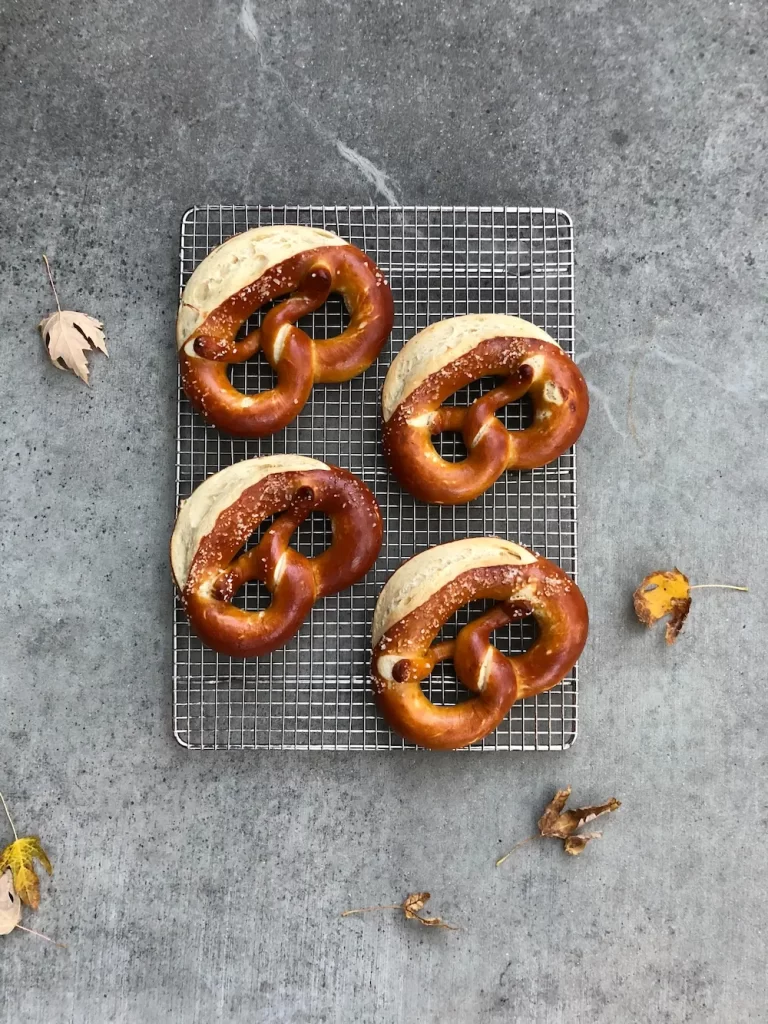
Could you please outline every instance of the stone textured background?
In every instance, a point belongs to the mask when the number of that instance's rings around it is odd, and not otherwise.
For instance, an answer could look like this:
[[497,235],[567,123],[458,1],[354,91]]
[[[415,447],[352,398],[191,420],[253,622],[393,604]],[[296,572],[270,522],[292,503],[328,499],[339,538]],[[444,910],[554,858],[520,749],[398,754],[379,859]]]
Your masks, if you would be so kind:
[[[21,830],[41,832],[57,869],[30,924],[68,943],[65,952],[18,932],[0,941],[0,1019],[4,1024],[422,1022],[543,1024],[766,1021],[766,711],[764,655],[767,498],[764,438],[767,395],[766,5],[712,0],[392,3],[103,0],[6,0],[1,9],[2,324],[0,542],[4,574],[0,692],[1,784]],[[594,406],[580,449],[581,580],[592,611],[592,639],[582,662],[581,734],[572,752],[541,756],[189,754],[170,735],[171,590],[165,556],[172,509],[178,220],[193,202],[255,202],[543,203],[567,208],[576,225],[578,340]],[[34,328],[52,304],[39,256],[52,258],[63,300],[106,321],[112,358],[93,357],[92,390],[51,367]],[[567,781],[584,801],[617,794],[625,803],[582,859],[566,858],[556,843],[530,844],[496,871],[493,858],[532,829],[542,804]],[[680,642],[670,650],[634,622],[628,596],[646,571],[677,564],[697,582],[744,582],[752,593],[701,592]],[[343,908],[396,899],[415,889],[431,889],[436,912],[461,925],[459,932],[420,930],[386,913],[341,920]]]

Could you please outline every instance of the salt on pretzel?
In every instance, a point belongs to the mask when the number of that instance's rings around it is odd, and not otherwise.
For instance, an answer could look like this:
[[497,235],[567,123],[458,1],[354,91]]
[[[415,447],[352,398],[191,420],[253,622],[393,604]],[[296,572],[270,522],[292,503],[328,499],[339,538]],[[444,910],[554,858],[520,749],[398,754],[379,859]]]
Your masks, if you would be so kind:
[[[183,387],[193,406],[211,423],[223,431],[239,437],[261,437],[283,428],[299,414],[309,397],[313,384],[343,382],[364,371],[376,359],[393,326],[392,293],[382,273],[363,252],[333,233],[313,227],[286,225],[259,227],[234,236],[212,251],[195,269],[184,289],[177,318],[177,345]],[[341,295],[351,316],[348,326],[336,337],[315,340],[295,324],[298,319],[318,309],[333,291]],[[261,349],[277,376],[275,388],[247,396],[230,384],[228,366],[246,360]],[[288,296],[267,312],[259,328],[236,342],[238,328],[262,305],[280,296]]]
[[[585,600],[575,583],[555,564],[512,542],[497,538],[471,538],[440,545],[419,553],[402,565],[390,578],[379,596],[372,625],[372,684],[378,708],[389,725],[408,740],[427,748],[450,749],[466,746],[482,738],[499,725],[515,701],[551,689],[567,675],[581,653],[587,637],[588,615]],[[438,662],[452,657],[457,677],[475,696],[454,706],[438,706],[429,701],[420,686]],[[492,631],[533,614],[538,628],[538,637],[525,653],[507,657],[489,642]],[[462,628],[454,640],[433,643],[444,625],[459,608],[476,599],[493,599],[497,604]]]
[[[171,567],[190,625],[205,644],[222,653],[239,657],[262,656],[284,645],[296,633],[317,599],[349,587],[372,567],[381,546],[382,522],[377,501],[364,483],[345,470],[299,455],[279,455],[241,461],[207,478],[181,506],[171,541]],[[316,510],[328,515],[334,532],[331,545],[320,554],[308,558],[289,546],[291,537],[301,522]],[[250,613],[231,604],[240,587],[249,580],[261,580],[273,596],[268,608]],[[255,546],[244,552],[243,546],[266,518],[277,516]]]
[[[422,501],[453,505],[471,501],[490,487],[508,469],[526,470],[545,465],[566,451],[580,435],[586,421],[589,403],[586,383],[577,366],[545,331],[518,317],[494,314],[472,314],[436,322],[410,339],[392,362],[385,380],[382,397],[384,450],[389,466],[404,487]],[[509,431],[496,417],[497,410],[528,393],[534,404],[534,423],[522,431]],[[443,406],[444,401],[465,385],[489,375],[505,377],[503,383],[466,407]],[[436,451],[432,438],[444,431],[461,431],[469,456],[458,463],[445,460]]]

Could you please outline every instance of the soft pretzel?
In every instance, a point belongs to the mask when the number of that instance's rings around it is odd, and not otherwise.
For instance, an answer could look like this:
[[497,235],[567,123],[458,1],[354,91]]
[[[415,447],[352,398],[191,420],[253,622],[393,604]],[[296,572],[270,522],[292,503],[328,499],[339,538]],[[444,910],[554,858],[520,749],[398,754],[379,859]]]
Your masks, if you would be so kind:
[[[330,232],[311,227],[286,225],[256,228],[234,236],[212,251],[195,270],[184,288],[177,320],[177,342],[183,387],[194,407],[210,422],[225,432],[242,437],[261,437],[283,428],[302,411],[314,383],[343,382],[366,370],[377,357],[393,325],[392,293],[382,273],[362,251]],[[314,341],[295,322],[322,306],[332,291],[342,295],[350,315],[350,324],[337,337]],[[253,356],[260,348],[277,376],[275,388],[255,395],[245,395],[231,385],[227,367]],[[240,341],[234,340],[242,323],[265,303],[285,294],[286,299],[268,311],[260,327]]]
[[[454,541],[421,552],[402,565],[387,582],[378,599],[372,626],[372,681],[378,708],[391,727],[410,741],[433,749],[451,749],[471,744],[497,727],[516,700],[548,690],[562,680],[574,665],[586,641],[588,622],[587,606],[578,587],[558,566],[514,543],[496,537]],[[455,706],[436,706],[427,699],[420,685],[438,662],[451,657],[459,679],[475,696]],[[508,658],[489,642],[492,631],[533,614],[539,636],[525,653]],[[460,608],[474,599],[492,599],[498,603],[460,630],[455,640],[433,643],[444,623]]]
[[[441,321],[416,334],[397,355],[387,373],[382,393],[384,450],[389,465],[403,486],[420,500],[444,504],[468,503],[489,488],[508,468],[524,470],[542,466],[561,455],[580,435],[588,414],[588,395],[585,381],[577,366],[545,331],[518,317],[493,314],[474,314]],[[495,415],[498,409],[528,393],[534,401],[534,424],[521,431],[508,431]],[[448,407],[441,403],[462,387],[487,375],[504,376],[504,382],[467,407]],[[461,431],[469,455],[463,461],[449,462],[440,457],[431,438],[444,431]]]
[[[181,506],[171,541],[171,569],[192,627],[205,644],[222,653],[242,657],[264,655],[282,646],[296,633],[317,599],[349,587],[372,567],[381,546],[382,523],[378,505],[370,490],[357,478],[345,470],[299,455],[279,455],[239,462],[207,478]],[[305,558],[288,545],[298,525],[317,509],[330,517],[334,540],[323,553]],[[272,603],[264,610],[249,613],[231,604],[238,589],[249,580],[261,580],[272,594]],[[243,553],[241,549],[266,518],[276,516],[255,547]]]

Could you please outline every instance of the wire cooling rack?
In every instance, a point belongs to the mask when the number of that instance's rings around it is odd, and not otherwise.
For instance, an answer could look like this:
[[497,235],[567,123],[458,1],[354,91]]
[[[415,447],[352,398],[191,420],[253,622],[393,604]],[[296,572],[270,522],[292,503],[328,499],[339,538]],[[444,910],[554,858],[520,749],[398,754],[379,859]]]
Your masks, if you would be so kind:
[[[415,332],[440,319],[471,312],[502,312],[522,316],[545,328],[569,353],[573,352],[573,247],[571,218],[562,211],[548,208],[208,206],[192,207],[183,217],[181,232],[181,287],[209,251],[235,233],[266,224],[308,224],[336,232],[368,253],[385,274],[393,290],[396,312],[393,333],[378,361],[366,373],[340,385],[315,386],[309,402],[295,422],[271,438],[248,441],[232,439],[205,425],[179,389],[177,435],[177,501],[185,499],[204,478],[240,459],[275,453],[296,452],[347,468],[364,480],[377,496],[386,526],[379,560],[365,579],[349,590],[318,602],[297,636],[285,648],[261,659],[232,659],[209,650],[192,634],[177,597],[174,624],[174,732],[181,745],[197,749],[267,748],[349,750],[403,750],[412,746],[391,732],[377,713],[369,691],[370,625],[377,596],[388,577],[408,556],[429,546],[466,536],[497,535],[516,540],[560,564],[572,576],[577,568],[575,466],[573,451],[539,471],[506,473],[487,494],[465,506],[443,507],[421,504],[400,488],[383,461],[380,439],[380,392],[391,358]],[[551,691],[517,703],[498,729],[468,750],[563,750],[573,742],[577,727],[577,675],[575,671]],[[337,334],[348,320],[341,301],[335,296],[301,324],[317,338]],[[234,385],[249,393],[273,387],[275,377],[261,355],[232,369]],[[426,686],[434,702],[450,704],[468,697],[448,662],[437,667]],[[293,543],[305,554],[315,553],[328,543],[326,518],[316,513],[299,528]],[[527,620],[495,633],[495,644],[509,653],[522,650],[534,639],[534,622]],[[248,583],[236,601],[251,611],[267,605],[269,598],[258,583]],[[525,398],[499,413],[510,428],[521,428],[531,421]],[[464,405],[495,385],[490,377],[459,391],[452,401]],[[460,435],[442,434],[439,449],[447,459],[464,454]],[[449,637],[483,606],[463,608],[441,634]]]

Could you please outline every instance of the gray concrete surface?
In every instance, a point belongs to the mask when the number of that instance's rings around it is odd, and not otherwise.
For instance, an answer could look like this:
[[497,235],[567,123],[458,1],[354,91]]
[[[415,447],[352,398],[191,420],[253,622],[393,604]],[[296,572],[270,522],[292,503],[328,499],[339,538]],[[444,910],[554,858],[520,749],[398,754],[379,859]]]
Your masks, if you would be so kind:
[[[56,865],[39,912],[26,922],[67,943],[62,951],[18,932],[0,940],[0,1020],[5,1024],[177,1022],[521,1022],[525,1024],[767,1021],[765,624],[768,221],[766,214],[766,6],[753,2],[603,0],[360,4],[297,0],[6,2],[2,10],[2,353],[2,675],[0,683],[0,780],[20,829],[40,832]],[[165,551],[172,517],[175,309],[179,215],[192,201],[384,202],[386,192],[403,202],[557,203],[573,213],[577,230],[579,342],[595,405],[580,448],[582,582],[593,612],[592,638],[583,662],[580,739],[568,754],[540,756],[191,755],[170,734],[170,595]],[[39,260],[45,250],[55,265],[62,298],[106,321],[112,358],[94,358],[92,390],[49,366],[35,327],[52,302]],[[625,803],[582,859],[566,858],[555,843],[530,844],[498,871],[493,858],[531,830],[544,800],[568,781],[583,800],[618,795]],[[700,592],[684,635],[672,650],[633,622],[628,595],[647,570],[676,564],[698,582],[748,583],[752,593]],[[340,920],[343,908],[395,900],[415,889],[431,889],[435,910],[462,927],[456,932],[421,930],[386,913]],[[387,176],[375,185],[343,146]]]

